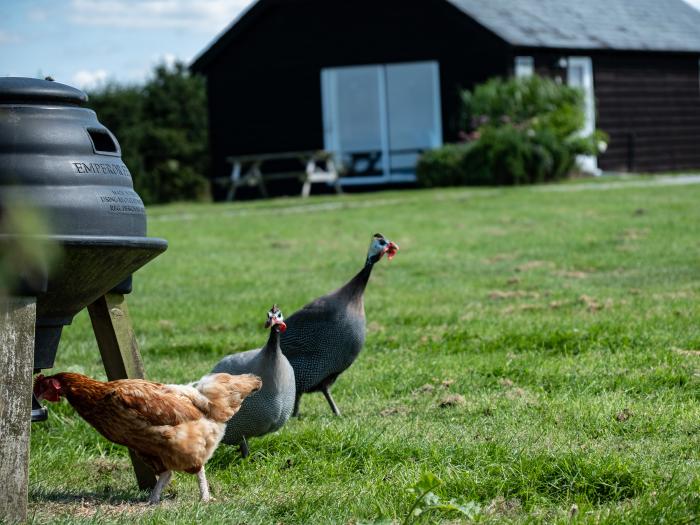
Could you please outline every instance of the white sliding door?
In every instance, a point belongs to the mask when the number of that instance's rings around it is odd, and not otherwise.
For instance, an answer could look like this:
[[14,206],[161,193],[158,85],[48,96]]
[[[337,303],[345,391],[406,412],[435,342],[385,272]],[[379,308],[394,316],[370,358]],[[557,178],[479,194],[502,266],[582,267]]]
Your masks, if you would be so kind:
[[395,64],[386,66],[387,85],[390,170],[395,179],[402,175],[415,176],[415,166],[421,151],[442,145],[441,113],[438,66],[436,62],[421,62],[419,63]]
[[409,181],[415,180],[415,165],[420,151],[442,145],[442,131],[439,89],[439,71],[436,61],[381,65],[359,66],[323,69],[321,74],[324,134],[324,145],[327,150],[333,151],[348,175],[340,180],[344,184],[364,184]]

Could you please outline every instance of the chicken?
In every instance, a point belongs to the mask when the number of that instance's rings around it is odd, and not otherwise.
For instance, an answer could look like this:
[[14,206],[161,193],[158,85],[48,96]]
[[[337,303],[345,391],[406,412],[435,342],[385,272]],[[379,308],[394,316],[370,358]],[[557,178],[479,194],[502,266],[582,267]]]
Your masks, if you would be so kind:
[[162,491],[171,479],[173,470],[197,474],[202,502],[210,498],[204,467],[224,435],[226,423],[240,408],[245,398],[262,387],[261,378],[248,374],[236,376],[224,373],[208,374],[196,383],[189,385],[169,385],[137,379],[129,379],[101,382],[76,373],[61,373],[48,377],[38,375],[33,389],[37,398],[55,402],[64,396],[80,415],[108,440],[131,448],[159,477],[150,497],[150,504],[158,503]]

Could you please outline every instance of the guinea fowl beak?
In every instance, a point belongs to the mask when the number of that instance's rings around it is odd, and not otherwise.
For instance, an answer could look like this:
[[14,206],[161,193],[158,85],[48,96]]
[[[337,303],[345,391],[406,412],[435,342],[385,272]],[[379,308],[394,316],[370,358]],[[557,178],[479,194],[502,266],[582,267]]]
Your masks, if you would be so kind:
[[395,243],[390,241],[385,251],[387,255],[388,260],[391,260],[395,256],[399,249],[399,246]]

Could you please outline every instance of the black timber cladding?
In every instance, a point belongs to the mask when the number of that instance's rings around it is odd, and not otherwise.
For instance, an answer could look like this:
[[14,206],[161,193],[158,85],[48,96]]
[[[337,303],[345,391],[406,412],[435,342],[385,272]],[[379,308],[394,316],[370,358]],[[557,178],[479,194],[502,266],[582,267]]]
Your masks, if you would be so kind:
[[[593,61],[598,127],[611,133],[611,144],[599,164],[605,169],[656,171],[700,167],[700,115],[700,30],[696,39],[687,38],[687,24],[700,15],[680,0],[663,1],[665,11],[686,13],[675,35],[645,35],[640,29],[654,20],[635,8],[653,0],[606,0],[608,19],[621,10],[627,10],[626,34],[614,39],[618,25],[610,23],[597,35],[593,25],[584,34],[588,40],[570,48],[555,45],[557,36],[566,35],[567,24],[574,27],[582,21],[546,19],[550,29],[535,31],[526,17],[513,29],[488,13],[468,11],[477,0],[430,0],[412,1],[382,0],[345,2],[337,0],[259,0],[193,63],[192,70],[206,73],[209,99],[211,149],[215,176],[227,175],[226,155],[313,149],[323,147],[320,71],[326,67],[428,60],[439,61],[441,86],[443,137],[446,142],[458,139],[458,89],[471,87],[492,77],[512,74],[515,55],[535,55],[537,71],[565,78],[565,71],[555,71],[560,58],[573,55],[590,56]],[[519,8],[506,8],[516,0],[490,0],[489,6],[500,6],[501,20],[511,20],[521,7],[534,2],[546,6],[553,2],[564,5],[577,16],[589,16],[579,4],[596,7],[602,0],[590,3],[567,0],[518,0]],[[521,35],[529,32],[545,44],[534,45]],[[665,29],[674,22],[654,11]],[[618,47],[657,47],[655,51],[614,48]],[[685,47],[678,52],[664,52],[673,47]],[[563,16],[556,8],[552,15]]]
[[446,141],[455,140],[458,132],[459,90],[493,76],[506,74],[512,61],[505,43],[443,0],[415,2],[400,0],[357,0],[350,2],[309,0],[293,2],[271,2],[263,16],[258,16],[253,28],[249,28],[206,63],[207,85],[209,100],[212,157],[216,176],[228,174],[224,158],[228,155],[316,149],[323,147],[323,133],[320,74],[322,68],[335,66],[437,60],[440,66],[443,136]]

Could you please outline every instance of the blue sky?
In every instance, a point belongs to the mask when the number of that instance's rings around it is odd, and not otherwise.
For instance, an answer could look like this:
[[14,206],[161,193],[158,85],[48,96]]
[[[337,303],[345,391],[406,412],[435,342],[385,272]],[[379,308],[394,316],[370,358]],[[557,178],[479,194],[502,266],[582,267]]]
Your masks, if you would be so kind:
[[[0,76],[52,76],[58,81],[87,89],[107,80],[123,82],[138,82],[147,77],[155,63],[179,59],[188,63],[249,4],[251,0],[0,0]],[[694,5],[700,9],[700,0],[685,0]]]
[[52,76],[57,81],[84,88],[88,88],[109,79],[124,82],[141,82],[158,62],[179,59],[188,63],[249,4],[249,0],[0,0],[0,76]]

